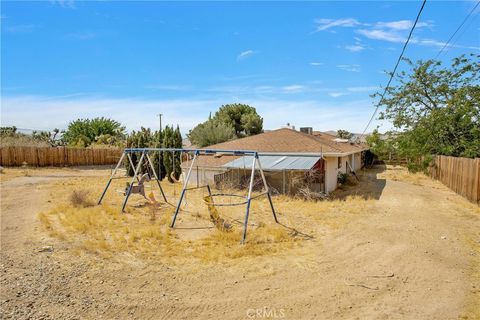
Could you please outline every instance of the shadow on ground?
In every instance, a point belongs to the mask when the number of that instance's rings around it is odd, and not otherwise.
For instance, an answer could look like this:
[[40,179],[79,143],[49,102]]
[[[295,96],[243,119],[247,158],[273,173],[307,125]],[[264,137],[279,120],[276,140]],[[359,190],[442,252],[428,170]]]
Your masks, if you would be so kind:
[[378,178],[378,175],[386,170],[386,164],[379,164],[370,168],[357,171],[358,181],[353,175],[346,184],[340,187],[329,195],[333,198],[331,199],[344,200],[349,196],[359,196],[365,199],[372,199],[379,200],[386,184],[386,179],[382,179]]

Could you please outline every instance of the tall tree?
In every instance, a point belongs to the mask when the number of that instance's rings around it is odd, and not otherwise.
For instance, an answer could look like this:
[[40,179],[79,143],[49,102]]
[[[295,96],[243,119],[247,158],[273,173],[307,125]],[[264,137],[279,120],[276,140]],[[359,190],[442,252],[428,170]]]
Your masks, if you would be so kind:
[[236,138],[235,131],[233,126],[216,121],[209,120],[196,126],[188,135],[191,142],[198,147],[204,147],[215,144],[227,141]]
[[[138,131],[133,131],[128,137],[126,141],[126,148],[145,148],[150,147],[150,143],[152,139],[152,135],[151,130],[143,127]],[[129,159],[125,159],[125,165],[129,176],[134,176],[134,169],[137,165],[139,158],[137,153],[130,154],[132,161],[134,167],[131,166]],[[145,173],[145,167],[140,168],[140,173]]]
[[[468,56],[463,55],[454,59],[449,67],[443,67],[441,62],[432,60],[414,62],[406,60],[412,71],[399,73],[396,77],[399,85],[389,87],[382,102],[385,109],[380,115],[380,119],[387,119],[392,121],[397,131],[393,136],[395,140],[396,152],[407,158],[412,169],[423,167],[427,163],[419,160],[434,154],[469,157],[480,157],[480,128],[478,124],[480,117],[480,55],[472,54]],[[380,93],[373,95],[379,97]]]
[[188,136],[192,143],[200,147],[202,147],[227,141],[236,138],[253,135],[263,132],[263,120],[257,113],[255,108],[245,104],[225,104],[227,105],[222,105],[213,117],[209,116],[208,120],[199,124],[191,130]]
[[62,137],[66,142],[68,144],[72,146],[86,147],[96,142],[103,137],[103,139],[113,141],[117,142],[119,140],[123,141],[126,132],[125,127],[115,120],[102,117],[98,118],[90,119],[78,119],[69,123],[68,127]]
[[[165,151],[163,154],[163,163],[165,168],[166,176],[169,182],[174,182],[174,179],[177,180],[179,179],[181,172],[181,156],[180,152]],[[163,148],[182,148],[182,139],[179,128],[177,126],[177,130],[174,130],[173,127],[168,126],[164,129],[163,144]]]
[[[165,167],[163,163],[163,152],[154,152],[152,158],[153,165],[158,176],[160,180],[164,179],[166,175],[166,171]],[[156,131],[153,135],[152,140],[150,144],[150,147],[155,148],[160,148],[162,147],[163,137],[163,131]]]
[[213,120],[217,120],[221,123],[228,124],[232,125],[234,127],[236,136],[239,137],[257,134],[263,132],[263,120],[257,113],[255,108],[245,104],[240,104],[236,103],[234,104],[230,104],[222,105],[219,109],[214,115]]

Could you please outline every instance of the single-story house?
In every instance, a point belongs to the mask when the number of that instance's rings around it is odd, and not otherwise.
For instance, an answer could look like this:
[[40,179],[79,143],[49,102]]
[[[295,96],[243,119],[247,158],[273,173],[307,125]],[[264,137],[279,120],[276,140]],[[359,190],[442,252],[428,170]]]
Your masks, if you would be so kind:
[[[340,172],[347,173],[361,169],[363,165],[363,154],[369,148],[364,144],[350,142],[325,133],[311,130],[306,133],[286,128],[283,128],[251,136],[221,143],[207,147],[204,149],[223,150],[253,150],[259,152],[259,159],[269,185],[280,193],[294,194],[306,184],[315,191],[329,193],[337,188],[337,177]],[[245,182],[249,180],[253,157],[249,156],[243,156],[218,153],[214,155],[200,155],[195,162],[190,178],[189,183],[201,185],[207,184],[214,185],[221,183],[231,183],[238,186],[245,186]],[[181,168],[185,173],[190,166],[191,161],[184,161]]]

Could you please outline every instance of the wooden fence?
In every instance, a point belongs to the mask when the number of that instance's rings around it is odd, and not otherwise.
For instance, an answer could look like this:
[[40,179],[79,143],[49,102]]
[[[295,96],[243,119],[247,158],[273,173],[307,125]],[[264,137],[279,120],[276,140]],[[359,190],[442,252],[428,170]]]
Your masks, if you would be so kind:
[[431,177],[440,181],[457,193],[475,203],[480,204],[480,158],[473,159],[467,158],[444,156],[435,156],[433,165],[430,167],[429,172]]
[[69,166],[92,165],[103,165],[116,164],[121,156],[122,150],[118,149],[89,149],[73,148],[59,147],[55,148],[51,147],[0,147],[0,166],[21,166],[25,163],[30,166]]

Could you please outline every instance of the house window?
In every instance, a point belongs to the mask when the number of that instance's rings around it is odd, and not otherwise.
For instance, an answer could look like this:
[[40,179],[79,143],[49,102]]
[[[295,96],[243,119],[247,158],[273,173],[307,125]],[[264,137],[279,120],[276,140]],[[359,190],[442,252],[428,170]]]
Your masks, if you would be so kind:
[[338,159],[338,168],[341,168],[342,166],[342,158],[340,157],[336,158]]

